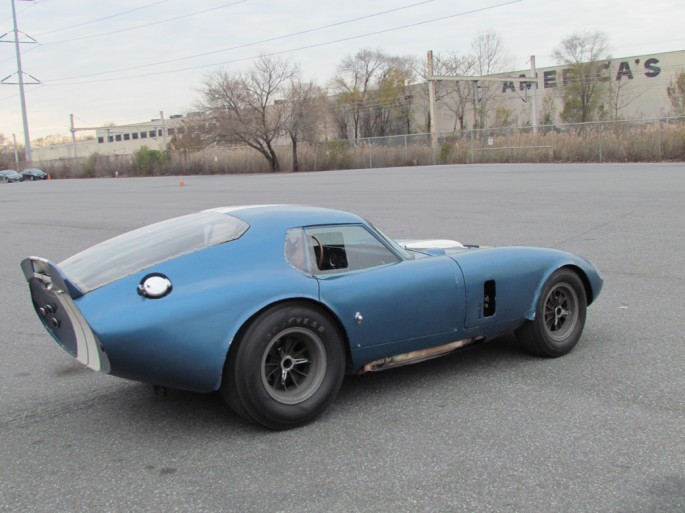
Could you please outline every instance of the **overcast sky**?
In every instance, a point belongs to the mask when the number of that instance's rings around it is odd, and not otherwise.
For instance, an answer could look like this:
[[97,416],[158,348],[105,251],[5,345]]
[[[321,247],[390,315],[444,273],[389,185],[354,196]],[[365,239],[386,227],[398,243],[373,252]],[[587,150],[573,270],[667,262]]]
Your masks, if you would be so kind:
[[[69,135],[69,114],[74,113],[77,127],[100,126],[108,122],[122,124],[145,121],[158,116],[161,110],[167,116],[193,110],[204,76],[214,69],[244,70],[256,55],[278,53],[299,65],[305,78],[324,84],[334,74],[341,59],[365,48],[378,49],[393,55],[425,57],[427,51],[468,53],[471,41],[484,31],[496,31],[505,44],[516,70],[529,68],[529,56],[535,54],[538,68],[555,64],[549,55],[564,37],[582,30],[606,32],[613,58],[685,49],[685,0],[348,0],[342,1],[316,0],[116,0],[15,0],[21,39],[28,42],[30,36],[38,42],[21,44],[23,68],[28,82],[38,79],[41,84],[25,86],[31,139],[53,134]],[[0,134],[24,141],[17,85],[0,84]],[[17,71],[14,44],[3,42],[0,46],[0,79]],[[0,41],[13,41],[11,0],[0,0],[0,34],[7,33]],[[14,75],[5,82],[17,82]]]

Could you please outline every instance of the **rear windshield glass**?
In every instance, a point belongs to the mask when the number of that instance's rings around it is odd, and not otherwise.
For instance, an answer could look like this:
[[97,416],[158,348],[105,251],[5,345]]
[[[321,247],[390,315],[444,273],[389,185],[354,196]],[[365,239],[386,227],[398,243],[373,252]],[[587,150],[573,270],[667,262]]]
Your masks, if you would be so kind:
[[67,278],[84,292],[90,291],[109,283],[176,257],[237,239],[243,235],[250,226],[243,221],[227,214],[209,211],[197,213],[167,220],[126,233],[91,247],[63,261],[59,265]]

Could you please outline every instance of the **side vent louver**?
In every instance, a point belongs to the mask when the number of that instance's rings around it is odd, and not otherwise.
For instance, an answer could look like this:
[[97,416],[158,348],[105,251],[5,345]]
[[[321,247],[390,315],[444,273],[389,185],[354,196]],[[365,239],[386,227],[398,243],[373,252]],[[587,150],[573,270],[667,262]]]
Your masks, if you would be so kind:
[[483,317],[490,317],[494,315],[496,310],[496,285],[494,280],[489,280],[484,283],[483,310]]

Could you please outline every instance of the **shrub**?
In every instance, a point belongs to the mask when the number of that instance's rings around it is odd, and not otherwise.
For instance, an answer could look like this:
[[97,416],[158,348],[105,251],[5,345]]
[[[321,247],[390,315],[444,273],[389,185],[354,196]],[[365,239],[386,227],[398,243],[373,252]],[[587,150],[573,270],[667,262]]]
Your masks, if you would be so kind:
[[146,146],[144,146],[134,152],[135,166],[137,173],[141,176],[151,176],[159,172],[160,168],[169,161],[169,153],[151,149]]

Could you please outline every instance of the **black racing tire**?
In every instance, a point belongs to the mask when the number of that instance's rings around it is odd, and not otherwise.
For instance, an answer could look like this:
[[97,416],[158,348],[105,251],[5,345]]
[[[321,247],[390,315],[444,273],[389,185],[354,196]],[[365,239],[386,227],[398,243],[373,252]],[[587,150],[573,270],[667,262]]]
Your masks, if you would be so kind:
[[562,356],[570,352],[580,339],[586,319],[587,303],[585,288],[577,273],[570,269],[562,268],[553,273],[543,287],[535,311],[535,320],[528,321],[516,331],[517,338],[526,350],[539,356],[554,357]]
[[259,314],[237,340],[233,342],[224,371],[221,393],[228,405],[239,415],[272,429],[283,430],[303,425],[315,419],[331,404],[338,392],[345,374],[346,356],[343,340],[337,327],[327,314],[314,306],[300,301],[275,306]]

